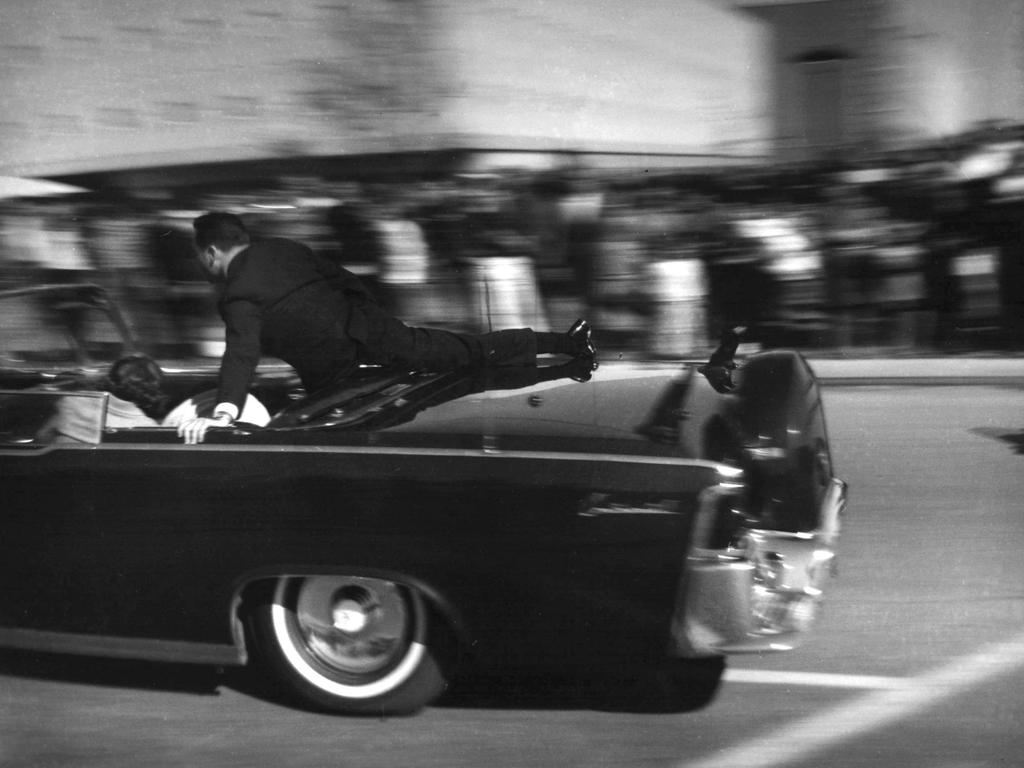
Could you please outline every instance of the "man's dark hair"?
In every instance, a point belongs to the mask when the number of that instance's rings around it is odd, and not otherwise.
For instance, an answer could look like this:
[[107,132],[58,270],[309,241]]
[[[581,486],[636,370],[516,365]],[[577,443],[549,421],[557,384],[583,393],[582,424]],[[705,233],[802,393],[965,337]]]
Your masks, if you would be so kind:
[[193,223],[196,246],[201,250],[213,245],[224,251],[236,246],[249,244],[250,240],[249,234],[242,220],[236,215],[225,212],[210,212],[196,218]]

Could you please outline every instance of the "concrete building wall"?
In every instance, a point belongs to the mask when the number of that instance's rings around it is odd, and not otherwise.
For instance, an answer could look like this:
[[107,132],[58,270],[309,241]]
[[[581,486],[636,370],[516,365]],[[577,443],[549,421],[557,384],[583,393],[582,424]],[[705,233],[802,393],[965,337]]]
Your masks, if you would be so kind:
[[898,115],[899,125],[913,135],[932,137],[958,132],[977,122],[987,120],[1024,120],[1024,3],[1020,0],[906,0],[891,4],[892,23],[900,53],[901,77],[893,95],[904,96]]
[[747,0],[734,4],[767,24],[773,39],[774,150],[780,157],[798,159],[863,145],[890,148],[963,132],[984,120],[1024,121],[1024,0],[808,0],[804,2],[781,2],[777,0]]
[[449,122],[474,135],[507,136],[512,143],[620,149],[632,146],[665,151],[764,153],[770,107],[765,64],[768,40],[764,25],[745,14],[702,0],[683,0],[679,2],[592,0],[587,2],[509,3],[502,0],[478,0],[458,5],[450,39],[458,56],[459,88],[447,114]]
[[326,142],[339,152],[375,136],[438,132],[435,107],[439,90],[452,80],[436,53],[437,22],[430,3],[403,3],[404,13],[395,17],[393,1],[364,0],[356,5],[305,0],[177,0],[173,4],[148,0],[12,0],[5,5],[0,30],[0,99],[5,106],[0,129],[0,163],[9,173],[169,162],[188,156],[195,161],[242,158],[311,150]]
[[411,0],[174,0],[7,0],[0,12],[0,174],[50,175],[110,168],[307,154],[341,154],[479,143],[517,148],[650,149],[673,152],[759,151],[764,148],[767,112],[761,67],[764,39],[762,25],[747,15],[705,0],[611,2],[607,0],[503,3],[495,1]]
[[756,17],[763,20],[771,31],[774,46],[769,65],[773,74],[773,151],[783,159],[796,159],[835,151],[848,146],[870,142],[875,136],[885,134],[891,127],[890,98],[893,48],[889,42],[885,0],[817,0],[810,2],[759,4],[747,9]]

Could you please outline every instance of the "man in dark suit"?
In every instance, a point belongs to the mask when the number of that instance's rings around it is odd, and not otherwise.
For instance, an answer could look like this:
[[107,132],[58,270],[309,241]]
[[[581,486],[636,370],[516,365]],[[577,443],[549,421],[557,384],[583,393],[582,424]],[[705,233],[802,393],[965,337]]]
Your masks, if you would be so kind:
[[226,347],[221,361],[219,391],[213,418],[194,418],[180,425],[177,432],[190,444],[201,442],[210,426],[228,426],[238,417],[260,357],[266,355],[280,358],[294,367],[309,394],[345,379],[361,363],[375,363],[439,372],[466,366],[535,364],[537,354],[565,354],[582,363],[578,380],[586,380],[598,364],[589,325],[578,320],[567,333],[536,332],[526,327],[481,334],[459,334],[442,330],[408,326],[382,309],[355,275],[298,242],[282,238],[253,240],[240,218],[230,213],[212,212],[194,220],[196,253],[210,280],[220,287],[219,309],[226,326]]

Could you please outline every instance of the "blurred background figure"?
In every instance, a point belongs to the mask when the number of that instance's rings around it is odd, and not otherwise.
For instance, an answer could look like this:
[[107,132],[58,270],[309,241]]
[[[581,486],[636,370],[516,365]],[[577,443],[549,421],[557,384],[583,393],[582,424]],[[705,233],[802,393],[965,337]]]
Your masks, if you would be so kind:
[[402,194],[393,192],[391,197],[382,198],[373,205],[371,225],[379,245],[377,278],[382,294],[381,299],[396,316],[414,318],[420,323],[437,324],[451,319],[437,285],[439,278],[423,229],[417,220],[417,204]]
[[168,286],[151,249],[148,235],[150,219],[132,203],[121,205],[102,203],[86,209],[82,230],[85,240],[84,244],[94,268],[94,281],[108,291],[123,313],[135,337],[141,340],[147,349],[157,352],[163,340],[170,337],[170,327],[163,308]]
[[[357,183],[304,179],[304,191],[297,198],[293,181],[212,193],[201,190],[174,200],[111,200],[100,194],[86,198],[6,201],[2,208],[3,286],[50,282],[99,284],[119,303],[143,349],[171,357],[218,356],[224,339],[212,292],[195,265],[191,244],[190,217],[212,203],[237,211],[245,220],[286,238],[313,232],[316,250],[357,273],[390,310],[410,323],[472,333],[492,327],[558,328],[589,314],[602,344],[629,354],[671,358],[706,355],[724,328],[745,325],[744,344],[853,352],[883,349],[904,354],[950,349],[1011,349],[1023,346],[1020,292],[1006,281],[1020,270],[1022,242],[1013,204],[977,197],[968,184],[935,175],[929,161],[904,153],[888,160],[888,182],[865,183],[833,169],[789,169],[660,174],[638,178],[621,173],[525,171]],[[41,317],[56,312],[74,335],[86,334],[70,306],[40,308]],[[11,323],[41,323],[40,318],[22,318]]]

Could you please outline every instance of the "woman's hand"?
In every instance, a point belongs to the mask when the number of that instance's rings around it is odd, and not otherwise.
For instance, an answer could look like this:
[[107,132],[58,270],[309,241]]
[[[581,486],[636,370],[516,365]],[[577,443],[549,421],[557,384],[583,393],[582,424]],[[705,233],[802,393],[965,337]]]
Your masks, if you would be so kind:
[[178,426],[177,431],[178,436],[183,438],[184,442],[190,446],[204,441],[207,431],[212,427],[228,427],[233,422],[229,414],[219,414],[214,418],[198,417],[184,421]]

